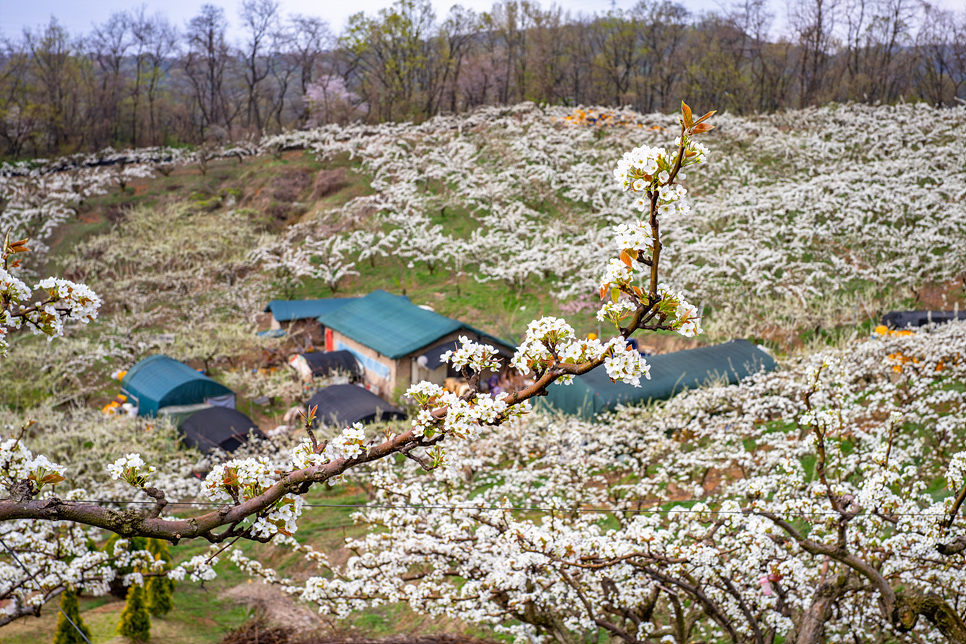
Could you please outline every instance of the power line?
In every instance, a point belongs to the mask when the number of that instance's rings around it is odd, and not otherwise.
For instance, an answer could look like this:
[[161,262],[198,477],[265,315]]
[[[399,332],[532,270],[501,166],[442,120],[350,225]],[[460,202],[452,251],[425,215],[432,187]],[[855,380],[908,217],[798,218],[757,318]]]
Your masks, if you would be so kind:
[[[519,512],[564,513],[571,512],[617,514],[665,514],[676,513],[726,515],[736,515],[759,514],[753,510],[695,510],[688,507],[625,509],[598,507],[581,507],[573,508],[542,506],[507,506],[495,504],[470,505],[390,503],[304,503],[302,508],[357,509],[400,509],[462,511],[483,510],[499,510]],[[169,506],[222,507],[234,507],[233,503],[206,501],[183,501],[181,502],[168,502]],[[132,500],[78,500],[78,502],[100,505],[116,505],[120,504],[153,505],[156,501]],[[806,517],[841,516],[840,512],[833,510],[808,512],[781,512],[785,516]],[[903,512],[904,513],[888,513],[888,517],[915,516],[927,516],[946,517],[947,513],[923,512],[925,513]],[[874,515],[855,515],[854,519],[870,518]],[[781,511],[762,510],[773,513]]]
[[[0,543],[7,551],[18,565],[24,570],[31,580],[35,582],[39,588],[41,586],[37,581],[34,573],[29,570],[17,556],[15,552],[0,538]],[[90,640],[84,632],[79,627],[66,613],[58,604],[58,610],[72,626],[77,631],[87,644],[92,644]]]

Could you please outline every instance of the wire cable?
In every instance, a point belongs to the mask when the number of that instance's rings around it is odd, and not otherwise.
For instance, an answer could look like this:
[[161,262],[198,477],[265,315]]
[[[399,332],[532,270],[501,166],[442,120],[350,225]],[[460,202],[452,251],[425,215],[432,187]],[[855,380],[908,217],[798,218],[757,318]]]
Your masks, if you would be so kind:
[[[304,503],[302,508],[357,509],[399,509],[456,511],[491,510],[501,510],[519,512],[564,513],[570,512],[616,514],[656,514],[683,513],[705,515],[738,515],[755,514],[754,510],[694,510],[687,507],[626,509],[598,507],[578,507],[574,508],[543,506],[507,506],[496,504],[468,505],[392,503]],[[143,505],[154,505],[156,501],[136,500],[105,500],[77,500],[76,502],[103,506],[124,504]],[[183,501],[179,502],[169,502],[167,506],[208,507],[212,508],[233,507],[233,503],[206,501]],[[840,512],[833,510],[809,512],[782,512],[784,516],[807,517],[841,516]],[[946,513],[919,513],[906,512],[902,513],[887,513],[888,517],[913,516],[927,516],[946,517]],[[855,515],[855,519],[870,518],[876,515]],[[776,512],[771,510],[763,511]]]
[[[35,574],[30,571],[17,556],[15,552],[0,538],[0,543],[7,551],[18,565],[23,569],[30,579],[40,586],[36,579]],[[92,644],[90,640],[87,636],[71,618],[66,614],[62,608],[58,604],[58,610],[72,626],[84,640],[88,644]]]

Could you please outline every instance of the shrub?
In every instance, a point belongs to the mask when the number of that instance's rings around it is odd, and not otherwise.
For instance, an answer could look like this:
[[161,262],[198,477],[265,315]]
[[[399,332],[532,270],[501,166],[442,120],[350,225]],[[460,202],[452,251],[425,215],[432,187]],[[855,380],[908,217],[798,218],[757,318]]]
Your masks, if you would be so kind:
[[[173,607],[173,595],[175,582],[167,576],[149,577],[145,585],[146,602],[150,614],[157,617],[163,616],[170,612]],[[170,554],[167,542],[155,539],[148,539],[147,550],[153,554],[156,560],[165,562],[161,570],[165,571],[170,570]]]
[[61,595],[60,604],[61,613],[58,618],[57,627],[54,638],[53,644],[87,644],[91,639],[91,633],[81,619],[77,594],[74,590],[67,590]]
[[136,585],[131,587],[127,595],[125,607],[121,615],[121,620],[117,628],[117,633],[136,643],[147,642],[150,638],[151,620],[144,597],[144,591],[142,587]]

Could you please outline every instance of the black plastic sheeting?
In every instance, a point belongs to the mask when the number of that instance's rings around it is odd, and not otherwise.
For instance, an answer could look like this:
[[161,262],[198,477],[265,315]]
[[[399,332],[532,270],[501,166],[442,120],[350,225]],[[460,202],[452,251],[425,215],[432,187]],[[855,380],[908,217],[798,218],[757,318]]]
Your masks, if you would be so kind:
[[919,327],[927,325],[931,323],[936,324],[941,324],[956,320],[966,320],[966,311],[894,311],[886,314],[882,317],[882,324],[890,328],[897,329],[902,329],[910,327]]
[[212,407],[193,414],[182,423],[180,430],[183,435],[183,442],[190,447],[195,447],[206,454],[219,447],[231,454],[251,437],[266,438],[255,423],[244,414],[236,410],[222,407]]
[[405,412],[360,386],[348,384],[330,386],[318,391],[307,403],[308,408],[318,406],[314,423],[338,428],[342,428],[357,422],[365,424],[382,420],[390,420],[405,419]]
[[351,352],[344,350],[325,352],[311,352],[301,354],[304,358],[312,371],[313,376],[327,377],[339,373],[349,374],[350,378],[364,376],[364,371],[356,358]]

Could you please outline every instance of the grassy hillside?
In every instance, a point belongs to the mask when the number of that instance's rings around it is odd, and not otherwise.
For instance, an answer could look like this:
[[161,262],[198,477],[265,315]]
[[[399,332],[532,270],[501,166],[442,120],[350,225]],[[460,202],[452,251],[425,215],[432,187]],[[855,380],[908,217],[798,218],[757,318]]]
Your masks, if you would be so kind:
[[[152,176],[105,184],[84,198],[45,239],[50,253],[37,253],[31,269],[86,282],[105,299],[100,319],[54,343],[22,333],[12,339],[11,357],[0,362],[0,409],[11,424],[32,416],[45,419],[28,441],[58,440],[56,432],[115,397],[118,386],[111,373],[161,351],[206,371],[239,392],[239,407],[269,430],[305,395],[283,361],[305,338],[260,339],[254,334],[269,324],[262,309],[270,299],[363,295],[377,288],[400,294],[511,341],[519,340],[529,320],[546,315],[565,317],[580,333],[601,332],[591,283],[599,278],[601,258],[612,255],[610,228],[635,214],[609,173],[618,155],[636,145],[667,144],[675,133],[671,117],[630,115],[627,127],[604,129],[566,118],[565,112],[525,106],[412,125],[323,129],[264,142],[264,154],[155,168]],[[658,333],[642,341],[660,353],[735,337],[755,339],[786,355],[867,333],[886,307],[963,308],[966,225],[966,163],[950,131],[966,120],[966,109],[948,110],[940,122],[925,107],[886,108],[849,113],[841,107],[751,119],[724,117],[709,141],[713,159],[685,182],[696,201],[692,219],[668,223],[667,277],[697,293],[708,317],[709,334],[698,341]],[[257,611],[298,611],[289,600],[253,587],[233,565],[222,562],[215,582],[179,585],[174,612],[155,624],[155,642],[215,643]],[[381,607],[329,625],[332,629],[370,635],[441,632],[491,634],[459,622],[418,617],[399,607]],[[352,508],[307,508],[298,538],[345,559],[345,538],[361,536],[367,528],[353,523]],[[82,598],[82,612],[98,643],[110,641],[123,604],[104,598]],[[52,605],[40,617],[0,628],[5,644],[49,640],[57,621]],[[297,578],[308,571],[306,562],[263,545],[243,544],[244,553]],[[308,500],[321,504],[356,504],[369,499],[363,480],[353,485],[314,491]],[[177,562],[204,553],[206,545],[191,542],[172,549]],[[322,277],[322,267],[343,262],[350,272],[336,279]],[[312,247],[314,254],[300,264],[283,258],[284,252]],[[149,428],[139,425],[119,429],[133,445]],[[883,131],[857,137],[864,124],[887,118]]]

